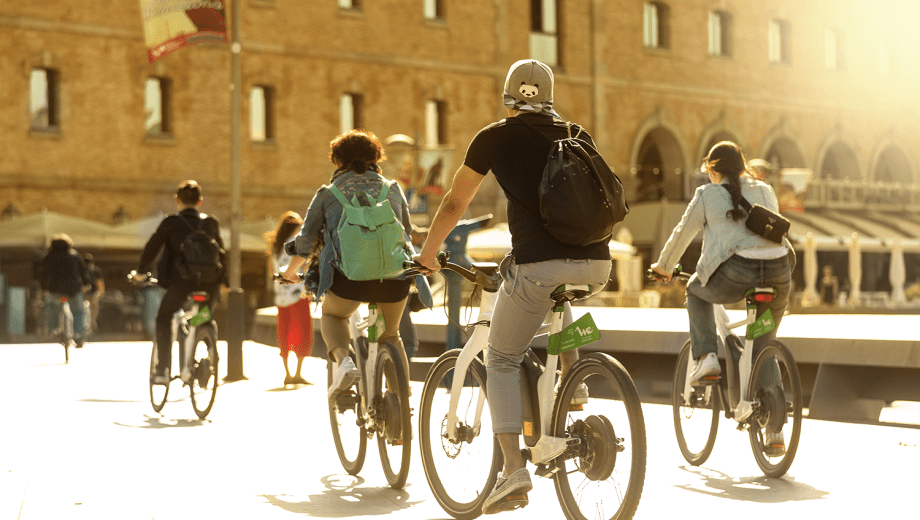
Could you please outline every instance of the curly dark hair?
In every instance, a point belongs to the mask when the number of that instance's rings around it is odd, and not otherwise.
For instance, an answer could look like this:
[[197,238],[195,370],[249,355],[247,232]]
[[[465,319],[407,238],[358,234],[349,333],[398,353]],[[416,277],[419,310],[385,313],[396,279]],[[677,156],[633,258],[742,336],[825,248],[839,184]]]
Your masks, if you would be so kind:
[[330,150],[329,157],[331,161],[339,167],[339,171],[353,171],[357,173],[363,173],[369,170],[379,171],[377,163],[386,160],[382,143],[374,133],[366,130],[355,129],[338,136],[330,142]]
[[742,198],[740,180],[740,175],[748,170],[746,159],[741,149],[736,143],[729,141],[723,141],[714,145],[703,162],[702,170],[707,171],[710,167],[728,181],[727,187],[731,197],[733,209],[726,212],[726,217],[731,218],[736,221],[745,216],[745,211],[739,207]]

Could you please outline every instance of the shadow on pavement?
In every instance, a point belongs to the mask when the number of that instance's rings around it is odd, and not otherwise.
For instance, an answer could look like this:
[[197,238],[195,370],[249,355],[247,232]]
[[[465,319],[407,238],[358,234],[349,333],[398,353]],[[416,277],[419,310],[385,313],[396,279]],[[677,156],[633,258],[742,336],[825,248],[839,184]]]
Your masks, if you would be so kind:
[[142,423],[130,424],[118,422],[112,422],[116,425],[133,428],[148,429],[185,428],[186,427],[197,427],[213,423],[208,419],[178,419],[166,418],[159,416],[155,416],[145,415],[145,419]]
[[764,476],[735,478],[721,472],[703,467],[681,466],[682,470],[696,475],[700,477],[699,483],[674,486],[681,489],[715,497],[727,499],[763,503],[779,503],[797,501],[825,499],[829,492],[816,489],[812,486],[795,481],[792,477],[772,478]]
[[399,490],[387,488],[358,487],[366,481],[362,477],[342,474],[324,476],[321,481],[326,488],[322,493],[309,495],[309,501],[294,501],[284,500],[291,495],[262,495],[270,504],[292,513],[307,514],[312,517],[333,518],[348,518],[358,516],[385,515],[409,508],[423,502],[423,500],[409,502],[410,494],[405,489]]

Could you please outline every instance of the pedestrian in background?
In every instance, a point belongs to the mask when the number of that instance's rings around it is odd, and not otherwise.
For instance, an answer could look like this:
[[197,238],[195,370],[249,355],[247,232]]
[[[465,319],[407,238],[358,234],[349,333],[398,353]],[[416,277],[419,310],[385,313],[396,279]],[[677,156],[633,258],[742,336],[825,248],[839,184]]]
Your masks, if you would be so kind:
[[[314,332],[310,307],[310,299],[303,296],[304,283],[284,284],[276,281],[274,285],[275,301],[277,308],[277,331],[278,343],[285,370],[284,384],[311,384],[301,376],[302,365],[305,357],[311,356]],[[304,222],[297,212],[289,211],[283,214],[275,230],[267,233],[266,237],[270,247],[273,273],[282,272],[286,270],[291,261],[291,257],[284,249],[284,244],[294,239],[299,234]],[[287,360],[292,350],[297,358],[296,371],[292,377]]]
[[94,258],[92,254],[84,252],[83,257],[89,277],[89,287],[84,296],[86,301],[89,302],[90,312],[90,326],[92,332],[98,332],[98,325],[97,320],[99,313],[99,299],[105,292],[105,285],[102,271],[94,262]]

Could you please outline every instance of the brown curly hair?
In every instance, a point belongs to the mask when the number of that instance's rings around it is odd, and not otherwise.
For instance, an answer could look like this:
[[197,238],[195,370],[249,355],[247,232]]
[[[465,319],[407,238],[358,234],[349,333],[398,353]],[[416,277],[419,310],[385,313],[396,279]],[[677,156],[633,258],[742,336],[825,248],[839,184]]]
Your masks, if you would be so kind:
[[386,160],[382,143],[374,133],[366,130],[355,129],[338,136],[330,142],[330,150],[329,157],[331,161],[339,167],[339,171],[353,171],[357,173],[363,173],[369,170],[379,171],[377,163]]

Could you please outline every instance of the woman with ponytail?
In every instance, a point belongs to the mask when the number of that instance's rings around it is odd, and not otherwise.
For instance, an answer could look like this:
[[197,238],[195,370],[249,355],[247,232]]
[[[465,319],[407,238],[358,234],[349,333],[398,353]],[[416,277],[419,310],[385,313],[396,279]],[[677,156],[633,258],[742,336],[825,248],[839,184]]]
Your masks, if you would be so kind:
[[[717,375],[722,371],[717,356],[717,336],[713,305],[734,303],[744,299],[745,292],[755,287],[773,287],[777,292],[772,302],[759,304],[758,315],[770,308],[777,327],[754,340],[755,355],[767,340],[774,339],[788,302],[795,257],[788,239],[778,244],[755,234],[746,227],[747,212],[741,206],[742,197],[752,205],[759,204],[779,214],[778,202],[771,186],[750,176],[743,152],[737,144],[729,141],[716,143],[704,160],[701,170],[709,175],[711,183],[698,187],[681,220],[672,232],[652,270],[666,280],[670,279],[679,260],[699,231],[703,231],[702,251],[694,273],[688,281],[686,290],[692,350],[695,366],[689,377],[692,384],[703,377]],[[782,446],[782,432],[777,432],[770,443]]]

